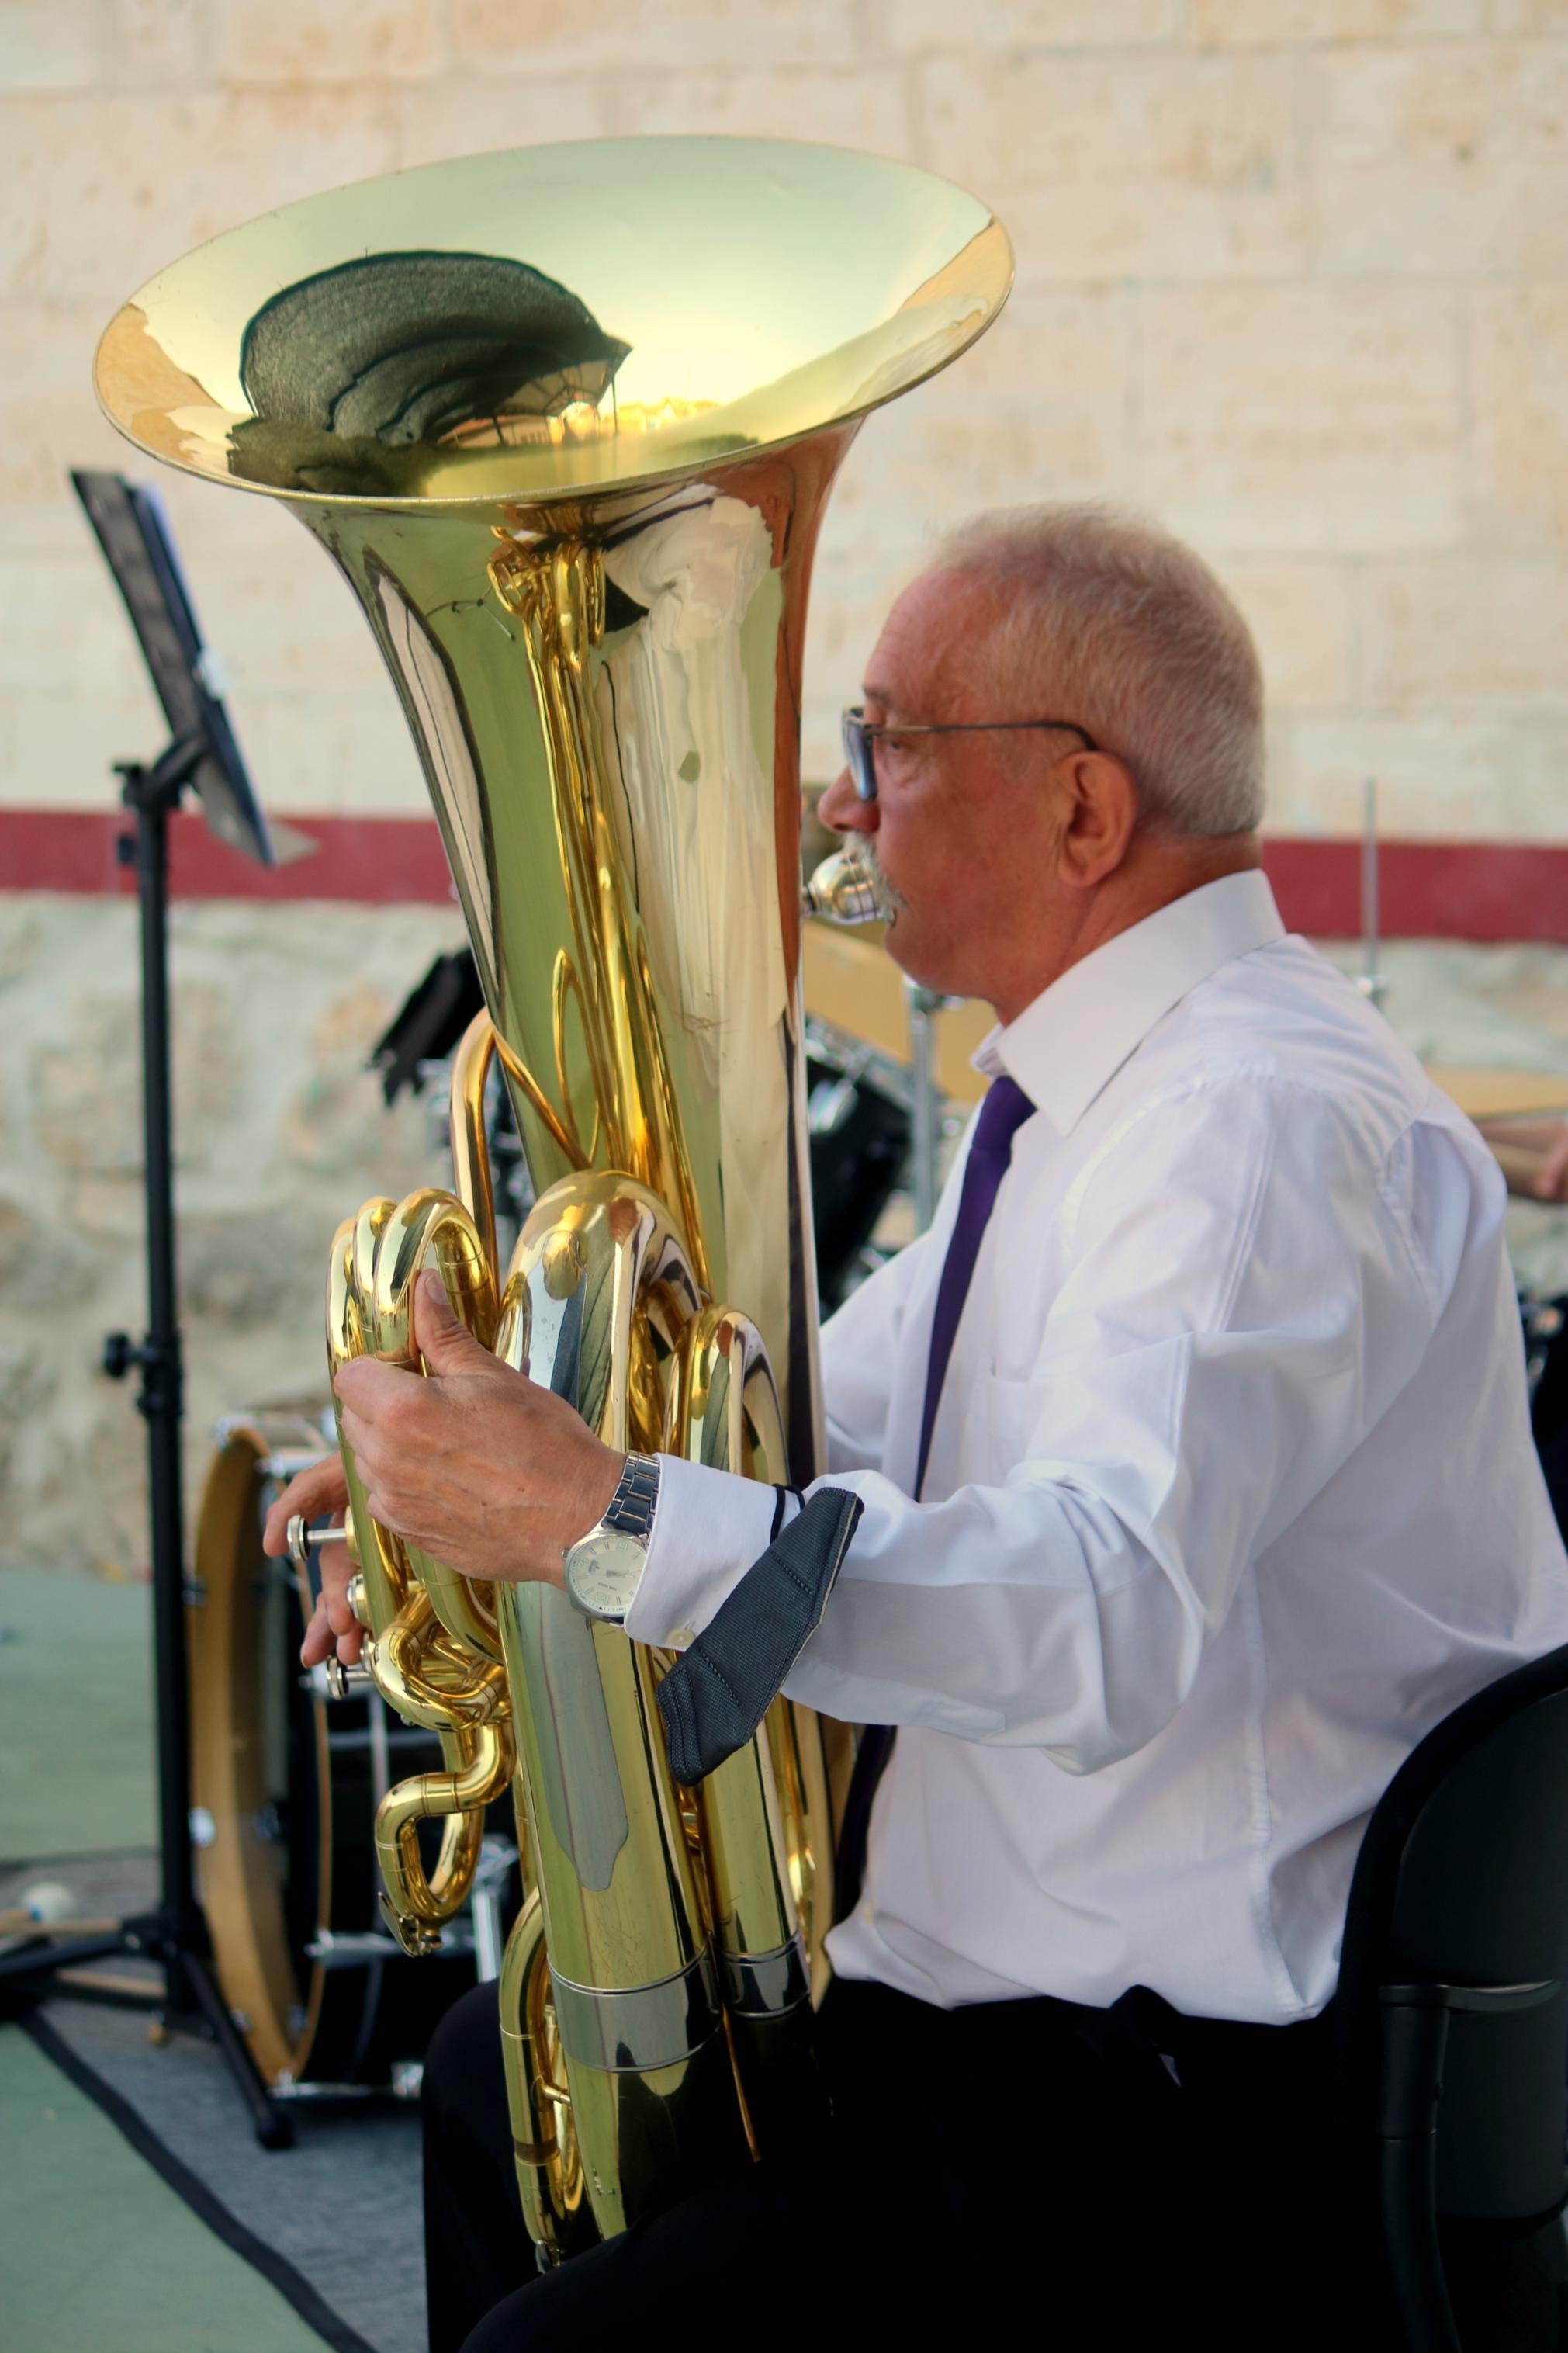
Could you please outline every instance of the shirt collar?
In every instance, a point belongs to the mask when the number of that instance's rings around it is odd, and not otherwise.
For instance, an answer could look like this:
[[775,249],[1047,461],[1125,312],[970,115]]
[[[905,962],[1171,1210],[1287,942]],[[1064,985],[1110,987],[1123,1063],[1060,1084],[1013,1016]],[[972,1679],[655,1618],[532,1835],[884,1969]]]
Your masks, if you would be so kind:
[[1005,1070],[1064,1137],[1164,1014],[1226,963],[1286,936],[1268,881],[1258,868],[1217,879],[1169,902],[1090,953],[1049,986],[1009,1024],[995,1028],[975,1050],[973,1065],[990,1078]]

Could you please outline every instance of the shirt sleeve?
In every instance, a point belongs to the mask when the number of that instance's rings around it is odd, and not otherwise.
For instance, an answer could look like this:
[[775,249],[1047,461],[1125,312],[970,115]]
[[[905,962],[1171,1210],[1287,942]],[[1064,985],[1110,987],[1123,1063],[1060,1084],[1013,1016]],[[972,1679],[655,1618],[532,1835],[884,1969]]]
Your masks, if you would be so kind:
[[920,1282],[932,1238],[924,1234],[874,1272],[824,1325],[821,1339],[828,1475],[876,1467],[884,1457],[892,1371],[900,1343],[908,1299]]
[[[1065,1207],[1068,1271],[1021,1377],[983,1383],[963,1409],[1005,1414],[1015,1465],[998,1486],[964,1485],[944,1500],[917,1505],[872,1468],[829,1475],[861,1498],[865,1513],[823,1620],[784,1686],[789,1695],[841,1719],[927,1726],[973,1741],[1041,1747],[1069,1771],[1091,1771],[1134,1752],[1163,1729],[1193,1685],[1206,1641],[1226,1617],[1245,1571],[1333,1475],[1413,1375],[1439,1312],[1438,1281],[1420,1250],[1409,1199],[1342,1105],[1300,1084],[1262,1072],[1198,1083],[1140,1107],[1083,1168]],[[671,1463],[629,1632],[665,1641],[673,1611],[697,1631],[769,1543],[774,1498],[724,1472]]]

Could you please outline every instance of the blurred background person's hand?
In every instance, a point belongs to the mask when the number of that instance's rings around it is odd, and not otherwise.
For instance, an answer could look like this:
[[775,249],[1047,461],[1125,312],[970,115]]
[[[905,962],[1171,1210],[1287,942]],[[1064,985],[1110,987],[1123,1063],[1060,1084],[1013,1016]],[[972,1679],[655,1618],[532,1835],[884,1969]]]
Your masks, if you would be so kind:
[[1568,1202],[1568,1123],[1553,1119],[1480,1121],[1479,1128],[1497,1156],[1511,1193],[1521,1198],[1552,1202]]

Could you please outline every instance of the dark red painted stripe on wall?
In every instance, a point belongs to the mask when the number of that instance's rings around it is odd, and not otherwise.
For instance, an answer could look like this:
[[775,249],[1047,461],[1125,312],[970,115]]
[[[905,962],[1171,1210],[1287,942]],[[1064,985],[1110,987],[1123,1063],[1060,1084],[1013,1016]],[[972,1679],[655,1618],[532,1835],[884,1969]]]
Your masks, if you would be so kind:
[[[1568,845],[1485,841],[1388,840],[1379,846],[1379,929],[1384,937],[1449,937],[1475,941],[1568,944]],[[1357,841],[1281,837],[1266,839],[1263,860],[1288,925],[1311,937],[1345,938],[1360,934],[1362,847]]]
[[[271,870],[259,867],[214,837],[194,810],[176,813],[170,828],[171,891],[176,898],[353,902],[368,903],[441,903],[452,899],[449,871],[437,826],[430,818],[288,818],[287,828],[314,843],[314,850]],[[130,828],[123,812],[0,808],[0,890],[89,893],[134,893],[134,873],[119,864],[116,843]]]
[[[289,817],[288,827],[314,843],[313,852],[270,871],[257,867],[211,837],[194,811],[174,818],[171,841],[172,888],[176,896],[195,899],[316,900],[384,904],[447,904],[452,896],[444,852],[434,820],[422,818]],[[1381,929],[1384,936],[1568,944],[1568,845],[1486,841],[1447,842],[1390,839],[1382,845],[1380,859]],[[89,894],[132,892],[134,876],[118,864],[115,845],[127,822],[118,811],[0,808],[0,889]],[[1360,845],[1353,840],[1276,837],[1266,841],[1264,861],[1288,925],[1313,936],[1347,939],[1361,932]]]

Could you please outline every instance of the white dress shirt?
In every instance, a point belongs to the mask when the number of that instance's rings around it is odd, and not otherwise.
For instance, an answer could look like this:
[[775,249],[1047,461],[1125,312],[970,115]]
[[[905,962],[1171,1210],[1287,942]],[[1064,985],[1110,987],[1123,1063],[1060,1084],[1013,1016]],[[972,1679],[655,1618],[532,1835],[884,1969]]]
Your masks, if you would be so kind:
[[[941,1398],[921,1501],[911,1501],[935,1293],[963,1182],[961,1154],[930,1233],[869,1279],[824,1330],[829,1479],[865,1508],[827,1610],[784,1688],[833,1716],[901,1728],[872,1814],[863,1900],[828,1941],[835,1969],[948,2006],[1039,1991],[1100,2006],[1142,1983],[1187,2013],[1276,2022],[1308,2015],[1331,1996],[1351,1869],[1370,1808],[1420,1736],[1477,1689],[1568,1638],[1568,1571],[1530,1437],[1519,1321],[1503,1239],[1504,1182],[1483,1142],[1356,990],[1280,923],[1267,881],[1255,871],[1221,879],[1166,906],[1081,960],[979,1050],[982,1069],[1009,1072],[1039,1108],[1021,1128],[980,1250]],[[666,1456],[656,1526],[627,1632],[652,1643],[704,1625],[770,1540],[773,1491]]]

